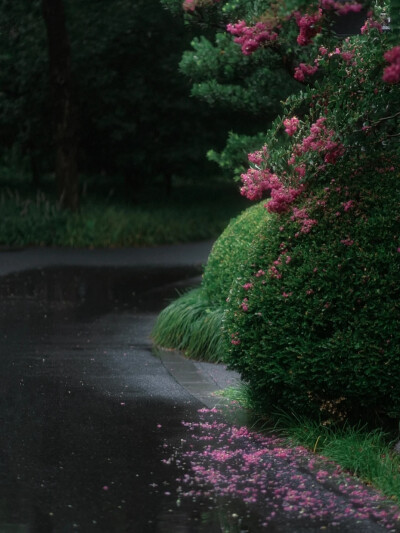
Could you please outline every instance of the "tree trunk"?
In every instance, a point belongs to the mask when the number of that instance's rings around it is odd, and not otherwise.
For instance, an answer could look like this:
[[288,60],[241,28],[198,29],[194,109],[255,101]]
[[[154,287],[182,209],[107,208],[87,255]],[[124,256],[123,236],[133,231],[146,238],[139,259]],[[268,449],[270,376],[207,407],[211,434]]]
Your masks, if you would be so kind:
[[77,164],[77,149],[78,145],[77,132],[77,112],[73,94],[71,71],[71,58],[69,41],[67,32],[63,0],[42,0],[42,10],[47,33],[50,74],[50,85],[53,108],[55,159],[55,171],[59,197],[62,207],[78,210],[79,198]]

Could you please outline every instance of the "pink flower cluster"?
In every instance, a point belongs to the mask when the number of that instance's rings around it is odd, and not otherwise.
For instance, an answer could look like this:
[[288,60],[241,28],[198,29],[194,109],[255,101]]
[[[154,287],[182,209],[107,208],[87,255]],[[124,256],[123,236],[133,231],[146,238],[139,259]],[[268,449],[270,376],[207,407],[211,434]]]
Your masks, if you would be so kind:
[[352,246],[354,243],[354,241],[349,238],[345,238],[347,239],[342,239],[340,242],[345,245],[348,246]]
[[197,7],[203,7],[210,6],[215,3],[217,3],[221,0],[184,0],[183,4],[182,5],[183,10],[187,12],[193,12],[195,11]]
[[327,10],[332,10],[336,11],[340,15],[345,15],[351,12],[360,12],[364,6],[360,3],[356,2],[348,2],[344,3],[334,0],[321,0],[321,5],[322,9]]
[[253,163],[256,165],[260,165],[269,157],[268,150],[266,145],[264,145],[262,149],[248,154],[248,158],[249,162]]
[[372,17],[368,17],[361,29],[361,34],[365,34],[369,33],[370,30],[374,28],[378,30],[381,34],[383,31],[382,25],[378,22],[372,19]]
[[238,332],[236,332],[231,334],[231,344],[234,345],[239,345],[241,342],[239,338],[238,337]]
[[354,57],[355,53],[351,51],[344,52],[340,52],[342,53],[340,54],[343,60],[348,64],[350,64],[352,61]]
[[182,5],[184,11],[194,11],[196,8],[196,0],[184,0],[183,4]]
[[297,81],[304,82],[305,80],[306,75],[310,75],[310,76],[316,73],[318,69],[318,66],[314,66],[303,63],[299,63],[301,64],[295,69],[294,77]]
[[285,188],[280,182],[280,187],[275,189],[271,189],[271,199],[267,205],[267,210],[272,213],[282,213],[287,212],[290,206],[297,198],[303,191],[304,187],[301,185],[297,188],[291,187]]
[[250,200],[260,200],[265,192],[268,192],[271,188],[271,182],[275,180],[278,181],[278,176],[271,174],[269,170],[262,170],[251,168],[246,173],[241,175],[243,185],[240,190],[242,196],[244,196]]
[[272,266],[269,268],[268,272],[271,278],[277,279],[281,279],[282,278],[282,274],[279,269],[283,264],[283,263],[288,264],[290,263],[292,259],[290,255],[289,255],[284,243],[282,243],[281,246],[281,250],[280,255],[279,255],[277,260],[274,261]]
[[[310,218],[308,213],[307,213],[306,209],[299,209],[293,206],[293,214],[291,218],[291,221],[300,223],[301,228],[300,229],[300,233],[306,234],[310,232],[313,226],[317,225],[317,220]],[[297,237],[300,235],[296,232],[295,236]]]
[[250,55],[258,49],[258,48],[265,43],[277,41],[278,34],[270,28],[263,22],[258,22],[253,26],[247,26],[245,21],[240,21],[235,24],[227,24],[227,31],[236,36],[234,42],[241,45],[242,53],[245,55]]
[[295,171],[298,175],[301,180],[305,175],[306,173],[306,166],[303,164],[302,164],[297,167],[295,167]]
[[282,122],[285,128],[285,132],[290,136],[291,136],[297,131],[299,123],[299,119],[298,118],[294,116],[294,117],[286,119]]
[[311,125],[310,131],[310,135],[303,139],[302,143],[295,145],[293,153],[288,162],[291,165],[295,164],[296,157],[300,156],[311,151],[324,154],[324,162],[334,164],[340,156],[342,156],[344,152],[344,148],[342,144],[333,140],[335,133],[333,130],[327,128],[325,125],[326,117],[320,117],[316,122]]
[[246,173],[241,175],[243,186],[240,190],[241,194],[250,200],[257,200],[261,199],[264,193],[270,191],[271,199],[266,206],[269,212],[282,213],[287,211],[289,207],[295,200],[303,190],[302,186],[295,188],[290,187],[286,188],[281,182],[276,174],[272,173],[269,169],[261,170],[250,168]]
[[[285,187],[279,177],[268,168],[249,168],[247,172],[241,175],[243,185],[240,190],[242,195],[251,200],[258,200],[262,198],[264,194],[270,192],[270,201],[266,206],[269,212],[282,213],[287,211],[289,207],[303,191],[303,185],[292,187]],[[248,158],[250,162],[255,164],[259,167],[269,158],[266,145],[262,150],[249,154]],[[298,121],[297,117],[293,117],[289,122],[287,126],[291,132]],[[301,178],[305,173],[305,167],[296,167],[296,171]]]
[[384,69],[383,78],[382,78],[384,82],[394,84],[400,82],[400,46],[396,46],[385,53],[384,56],[385,60],[390,64]]
[[354,208],[355,204],[356,203],[352,200],[348,200],[350,201],[344,202],[342,204],[343,208],[345,212],[347,212],[353,208]]
[[248,310],[248,298],[244,298],[240,306],[243,310],[243,311],[247,312]]
[[300,30],[300,32],[297,38],[297,43],[302,46],[308,45],[312,42],[312,38],[316,36],[321,31],[321,27],[320,23],[323,15],[320,8],[316,13],[312,14],[306,14],[302,15],[299,11],[294,14],[298,26]]

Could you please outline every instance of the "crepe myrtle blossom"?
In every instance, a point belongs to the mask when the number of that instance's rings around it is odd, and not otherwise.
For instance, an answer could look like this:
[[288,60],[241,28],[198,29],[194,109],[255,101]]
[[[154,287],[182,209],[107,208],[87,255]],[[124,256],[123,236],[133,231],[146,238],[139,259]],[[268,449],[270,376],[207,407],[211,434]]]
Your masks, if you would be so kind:
[[336,11],[337,14],[341,15],[345,15],[349,13],[357,13],[361,11],[363,7],[362,3],[354,2],[348,2],[344,3],[334,0],[321,0],[320,4],[322,9],[327,11],[332,10]]
[[239,338],[238,337],[238,332],[236,332],[231,334],[231,344],[234,345],[239,345],[241,342]]
[[301,185],[298,187],[284,187],[282,184],[279,189],[275,189],[271,190],[271,199],[267,205],[267,210],[272,213],[284,213],[288,211],[290,206],[298,197],[303,191],[304,187]]
[[368,34],[371,29],[377,29],[379,33],[383,33],[383,29],[382,24],[372,18],[372,16],[369,16],[366,20],[364,24],[361,28],[361,34]]
[[355,204],[356,203],[352,200],[348,200],[350,201],[344,202],[342,204],[343,208],[345,212],[347,212],[353,208],[354,208]]
[[346,246],[352,246],[354,243],[354,241],[349,238],[345,238],[347,239],[342,239],[340,242]]
[[243,185],[240,190],[242,195],[251,200],[260,200],[266,191],[270,193],[270,201],[266,205],[268,212],[282,213],[287,211],[289,207],[303,191],[303,185],[292,187],[285,187],[278,176],[269,169],[262,170],[251,168],[247,172],[241,175]]
[[350,64],[352,61],[354,57],[355,53],[351,51],[343,51],[345,52],[341,52],[340,57],[348,64]]
[[277,180],[277,176],[273,175],[269,170],[261,170],[250,168],[247,172],[241,175],[241,178],[243,185],[240,190],[241,195],[244,196],[250,200],[258,200],[262,198],[263,194],[271,189],[271,183],[275,180]]
[[[300,233],[306,234],[310,232],[313,227],[318,224],[317,220],[311,219],[306,209],[299,209],[295,207],[292,209],[293,214],[291,217],[291,222],[296,222],[300,224]],[[297,237],[300,234],[296,234]]]
[[221,0],[184,0],[183,4],[182,5],[184,11],[189,12],[193,12],[195,11],[197,7],[207,7],[219,2]]
[[400,82],[400,46],[395,46],[384,54],[384,58],[389,64],[384,70],[383,77],[383,81],[387,83],[394,84]]
[[290,136],[291,136],[297,131],[299,123],[299,119],[298,118],[294,116],[295,117],[284,119],[283,124],[285,128],[285,132]]
[[310,134],[302,140],[302,142],[294,146],[292,155],[288,162],[291,166],[296,163],[296,158],[310,152],[317,152],[324,156],[324,162],[334,164],[338,158],[344,154],[344,146],[334,139],[336,135],[334,130],[330,129],[325,125],[326,121],[326,117],[320,117],[317,121],[312,124],[310,128]]
[[264,145],[261,150],[256,151],[248,154],[248,160],[249,162],[259,166],[269,158],[268,150],[267,145]]
[[303,63],[300,63],[298,67],[295,68],[294,77],[297,81],[304,82],[306,77],[306,76],[310,76],[314,75],[317,71],[318,70],[318,66],[316,65],[314,66]]
[[318,8],[318,11],[313,14],[302,14],[299,12],[295,12],[294,15],[297,24],[299,28],[300,32],[297,38],[297,43],[301,46],[305,46],[311,43],[313,38],[319,33],[320,33],[322,28],[320,24],[323,16],[322,10]]
[[240,306],[241,307],[243,311],[247,312],[248,310],[248,298],[244,298]]
[[264,22],[258,22],[252,26],[248,26],[244,20],[238,22],[235,24],[228,24],[226,28],[228,32],[235,36],[234,42],[241,45],[241,50],[244,55],[250,55],[258,49],[258,48],[266,43],[270,43],[276,41],[278,37],[278,34]]

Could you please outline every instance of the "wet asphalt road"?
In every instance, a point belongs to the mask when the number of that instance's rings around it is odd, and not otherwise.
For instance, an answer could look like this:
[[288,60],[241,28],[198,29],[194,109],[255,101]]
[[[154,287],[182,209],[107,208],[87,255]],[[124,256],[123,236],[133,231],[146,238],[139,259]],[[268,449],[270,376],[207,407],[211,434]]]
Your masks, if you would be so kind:
[[[0,408],[1,430],[0,533],[11,531],[41,533],[82,531],[120,532],[173,531],[168,523],[170,500],[162,494],[177,475],[162,463],[164,439],[178,443],[183,430],[180,420],[194,417],[200,404],[172,379],[158,359],[152,355],[149,334],[161,299],[154,287],[164,286],[164,297],[173,297],[172,284],[199,273],[193,269],[163,271],[161,278],[158,271],[147,270],[85,269],[78,266],[63,269],[37,270],[3,277],[0,290],[1,342]],[[157,491],[151,488],[152,484],[165,489]]]
[[[176,293],[176,289],[199,283],[200,265],[205,262],[208,244],[198,248],[170,248],[169,260],[161,268],[154,248],[147,265],[144,255],[135,263],[135,253],[101,252],[68,255],[68,251],[31,251],[15,252],[15,269],[11,251],[0,254],[0,489],[0,533],[93,533],[203,533],[226,532],[233,533],[266,531],[260,525],[260,517],[233,500],[221,509],[206,498],[185,501],[179,508],[176,503],[176,489],[183,470],[173,462],[163,463],[189,437],[181,420],[197,421],[201,403],[172,378],[158,358],[152,353],[149,335],[156,315]],[[342,528],[303,522],[297,527],[294,521],[286,522],[284,514],[267,528],[271,532],[357,531],[361,533],[385,531],[383,527],[373,522],[346,521]],[[237,512],[247,516],[241,526],[237,520],[225,520]]]

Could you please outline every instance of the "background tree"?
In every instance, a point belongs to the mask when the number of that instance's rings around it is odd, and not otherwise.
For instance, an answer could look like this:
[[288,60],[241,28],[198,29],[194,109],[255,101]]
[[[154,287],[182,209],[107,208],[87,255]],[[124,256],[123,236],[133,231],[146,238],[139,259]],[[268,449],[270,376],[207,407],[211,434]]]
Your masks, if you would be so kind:
[[[79,138],[78,165],[81,173],[90,177],[90,192],[101,191],[102,182],[107,192],[124,184],[135,198],[141,188],[158,184],[168,184],[174,174],[186,179],[197,177],[203,179],[216,172],[203,155],[213,146],[222,147],[224,138],[233,121],[230,112],[217,112],[191,98],[189,82],[177,71],[180,58],[193,36],[180,18],[175,18],[155,0],[119,0],[111,4],[104,0],[97,1],[95,7],[91,1],[63,0],[71,54],[71,74],[74,84],[79,130],[75,138]],[[0,155],[5,162],[11,156],[29,166],[35,181],[54,170],[51,154],[54,148],[51,132],[52,111],[50,89],[48,81],[49,61],[46,30],[39,0],[16,2],[4,0],[0,3],[1,20],[0,45],[2,50],[0,76]]]
[[13,2],[9,0],[3,0],[0,4],[1,17],[0,24],[0,66],[0,154],[4,164],[14,166],[22,160],[31,172],[34,182],[38,185],[41,174],[49,168],[49,147],[51,143],[51,120],[48,57],[46,34],[40,1],[29,1]]
[[61,206],[76,210],[79,204],[77,157],[78,140],[77,115],[71,70],[71,56],[69,40],[66,25],[64,6],[62,0],[42,0],[42,8],[47,34],[50,77],[50,90],[52,102],[55,156],[55,172],[59,199]]
[[293,79],[289,66],[289,58],[282,62],[282,56],[276,47],[260,47],[257,54],[243,54],[240,48],[226,31],[226,26],[233,17],[243,17],[247,6],[251,6],[252,12],[258,7],[262,13],[262,2],[184,2],[169,0],[161,0],[173,13],[185,14],[186,23],[202,31],[202,35],[193,39],[191,43],[191,49],[184,52],[179,68],[192,83],[191,92],[192,96],[206,103],[215,110],[223,109],[230,113],[233,120],[224,150],[211,149],[208,153],[208,158],[216,163],[230,176],[234,173],[238,178],[244,170],[247,163],[247,152],[257,148],[262,142],[263,134],[280,109],[282,101],[290,94],[299,90],[299,86]]

